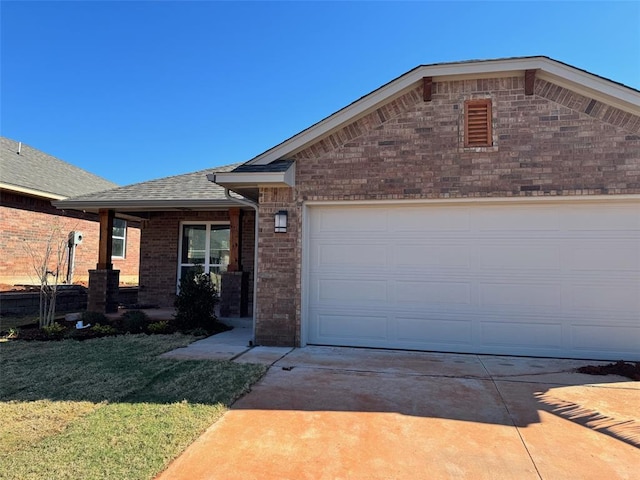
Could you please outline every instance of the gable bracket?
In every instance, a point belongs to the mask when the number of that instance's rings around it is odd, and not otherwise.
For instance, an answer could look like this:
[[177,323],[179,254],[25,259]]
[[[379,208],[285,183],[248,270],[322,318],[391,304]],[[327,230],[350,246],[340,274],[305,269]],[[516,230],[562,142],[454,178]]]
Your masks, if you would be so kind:
[[531,69],[533,70],[525,70],[525,95],[533,95],[534,91],[535,78],[536,74],[536,69]]
[[432,83],[433,77],[423,77],[423,98],[424,102],[430,102],[432,98]]

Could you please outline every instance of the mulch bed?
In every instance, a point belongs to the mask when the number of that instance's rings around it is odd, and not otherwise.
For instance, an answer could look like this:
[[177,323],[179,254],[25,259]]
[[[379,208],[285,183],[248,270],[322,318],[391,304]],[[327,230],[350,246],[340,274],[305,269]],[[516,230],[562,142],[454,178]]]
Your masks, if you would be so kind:
[[610,364],[597,366],[591,365],[578,368],[576,372],[593,375],[607,375],[611,374],[616,375],[623,376],[635,381],[640,381],[640,362],[631,363],[631,362],[618,361]]
[[[65,339],[85,340],[107,336],[122,335],[127,333],[119,330],[116,334],[105,334],[99,333],[90,328],[80,329],[75,329],[75,322],[69,322],[58,320],[57,322],[65,327],[64,331],[56,335],[49,335],[35,324],[26,325],[19,327],[19,334],[17,338],[8,338],[9,341],[15,340],[34,341],[55,341]],[[206,335],[210,336],[230,330],[234,328],[220,322],[216,322],[206,329]],[[169,326],[167,330],[162,332],[162,334],[171,334],[180,330],[172,324],[173,320],[168,320]],[[5,337],[9,332],[0,332],[0,338]],[[153,323],[154,319],[150,319],[148,323]],[[143,333],[152,334],[152,332],[146,331]],[[183,332],[187,334],[192,332]]]

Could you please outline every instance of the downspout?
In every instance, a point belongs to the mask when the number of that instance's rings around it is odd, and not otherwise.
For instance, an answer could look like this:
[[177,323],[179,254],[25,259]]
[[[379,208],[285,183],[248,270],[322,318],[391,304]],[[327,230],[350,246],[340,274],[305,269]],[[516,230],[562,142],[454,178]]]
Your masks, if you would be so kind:
[[[257,288],[258,266],[258,234],[259,230],[258,225],[258,203],[243,198],[239,198],[231,196],[229,188],[225,187],[224,186],[225,196],[228,200],[250,207],[255,210],[254,229],[254,261],[253,284],[253,306],[252,325],[252,344],[255,345],[256,320],[257,302]],[[215,184],[215,174],[209,174],[206,178]]]

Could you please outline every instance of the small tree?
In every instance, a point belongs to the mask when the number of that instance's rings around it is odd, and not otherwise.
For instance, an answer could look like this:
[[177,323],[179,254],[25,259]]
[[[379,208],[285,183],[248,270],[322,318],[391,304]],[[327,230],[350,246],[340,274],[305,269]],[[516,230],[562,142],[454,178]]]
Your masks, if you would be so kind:
[[179,287],[179,293],[175,301],[176,313],[175,317],[178,324],[178,328],[186,330],[198,328],[210,329],[217,320],[214,310],[218,300],[217,290],[209,274],[204,274],[202,266],[196,266],[188,271],[180,280]]
[[39,318],[39,328],[49,327],[54,323],[56,304],[56,299],[60,277],[64,274],[68,260],[67,240],[63,238],[62,227],[56,223],[53,227],[48,238],[44,239],[44,248],[42,252],[38,251],[25,240],[25,248],[32,261],[32,265],[39,281],[40,291]]

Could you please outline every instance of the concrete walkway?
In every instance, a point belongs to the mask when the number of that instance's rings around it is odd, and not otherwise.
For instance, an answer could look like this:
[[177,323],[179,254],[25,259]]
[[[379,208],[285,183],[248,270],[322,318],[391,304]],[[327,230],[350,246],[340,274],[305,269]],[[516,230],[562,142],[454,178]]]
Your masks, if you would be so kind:
[[[596,377],[574,373],[576,366],[597,363],[571,360],[449,354],[324,347],[310,347],[292,350],[276,361],[262,380],[159,476],[160,480],[247,479],[560,479],[634,479],[640,470],[640,383],[614,376]],[[234,358],[240,362],[251,350]]]
[[222,322],[235,328],[230,330],[192,343],[185,347],[174,350],[160,356],[164,358],[188,359],[232,360],[239,363],[258,363],[266,365],[271,365],[288,353],[292,351],[293,347],[255,347],[251,346],[252,336],[252,318],[221,318]]

